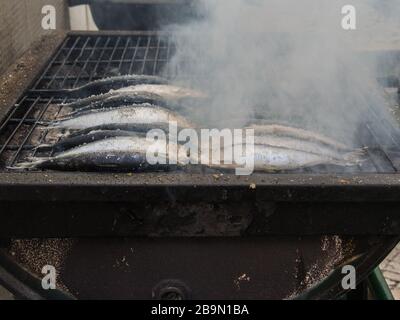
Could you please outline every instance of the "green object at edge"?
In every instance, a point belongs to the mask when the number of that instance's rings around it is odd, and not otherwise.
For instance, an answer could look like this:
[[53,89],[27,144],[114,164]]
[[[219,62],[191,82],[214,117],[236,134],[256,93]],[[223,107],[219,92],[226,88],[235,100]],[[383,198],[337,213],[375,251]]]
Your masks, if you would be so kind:
[[394,298],[389,287],[388,286],[379,267],[377,267],[368,277],[368,284],[374,299],[379,300],[394,300]]

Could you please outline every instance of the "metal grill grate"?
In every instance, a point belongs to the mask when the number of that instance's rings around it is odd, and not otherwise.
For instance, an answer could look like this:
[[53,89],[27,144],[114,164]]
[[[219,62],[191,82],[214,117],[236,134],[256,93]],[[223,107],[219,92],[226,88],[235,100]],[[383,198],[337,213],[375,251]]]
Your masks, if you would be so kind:
[[[67,37],[41,74],[37,78],[32,85],[12,108],[0,126],[0,170],[4,170],[8,167],[31,156],[39,155],[34,148],[40,144],[55,142],[58,138],[53,136],[41,127],[40,122],[54,119],[66,112],[59,104],[72,101],[62,90],[79,87],[91,81],[113,76],[132,74],[143,74],[156,75],[161,73],[172,55],[174,48],[167,35],[151,35],[143,33],[135,35],[71,35]],[[363,172],[396,172],[400,166],[400,153],[385,149],[377,142],[375,147],[369,149],[370,160],[358,169]],[[374,132],[368,125],[363,129],[367,131],[367,137],[371,137],[371,141],[376,140]],[[320,170],[330,172],[328,167]],[[39,156],[48,156],[45,153]]]
[[53,90],[78,87],[88,82],[110,76],[133,74],[159,74],[170,57],[171,47],[167,36],[141,36],[71,36],[67,38],[62,46],[55,55],[53,59],[44,72],[38,79],[30,92],[37,92],[41,90]]
[[26,93],[11,109],[4,121],[0,126],[0,169],[4,169],[8,166],[12,166],[21,159],[36,155],[35,147],[44,142],[51,142],[54,137],[49,137],[48,133],[40,128],[40,122],[56,118],[64,112],[58,104],[73,101],[64,96],[66,95],[59,90],[79,87],[91,81],[117,75],[140,74],[156,75],[161,73],[170,57],[173,48],[167,36],[145,35],[124,35],[118,36],[72,35],[67,37],[46,67]]

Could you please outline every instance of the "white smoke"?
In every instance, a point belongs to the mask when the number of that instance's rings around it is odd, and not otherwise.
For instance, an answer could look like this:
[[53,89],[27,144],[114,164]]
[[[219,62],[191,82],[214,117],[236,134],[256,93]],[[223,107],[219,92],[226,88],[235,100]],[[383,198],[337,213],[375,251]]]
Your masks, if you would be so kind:
[[[198,9],[203,11],[205,19],[182,26],[169,28],[177,50],[168,68],[168,72],[173,74],[176,80],[207,92],[211,98],[207,104],[192,109],[193,116],[203,124],[211,126],[235,126],[244,125],[253,118],[262,116],[273,122],[288,123],[324,133],[351,144],[359,124],[370,113],[371,107],[380,117],[389,118],[381,90],[376,81],[376,62],[363,52],[378,49],[388,43],[394,45],[400,42],[400,30],[398,20],[400,1],[356,0],[349,1],[333,0],[200,0]],[[356,31],[345,31],[342,27],[342,7],[349,4],[356,8],[357,27]]]

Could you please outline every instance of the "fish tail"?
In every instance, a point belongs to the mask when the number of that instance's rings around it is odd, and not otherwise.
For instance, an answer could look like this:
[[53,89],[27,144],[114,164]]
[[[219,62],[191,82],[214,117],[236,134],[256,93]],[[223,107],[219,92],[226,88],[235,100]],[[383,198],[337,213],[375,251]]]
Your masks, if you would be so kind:
[[65,113],[65,118],[70,118],[77,114],[79,112],[79,108],[77,109],[75,109],[71,111],[66,114]]
[[60,121],[56,121],[48,123],[46,127],[44,129],[50,130],[53,129],[61,129],[62,127],[62,122]]
[[42,127],[38,128],[42,130],[46,129],[48,129],[46,128],[54,122],[51,121],[38,121],[37,124]]
[[79,113],[75,110],[72,111],[67,113],[63,116],[64,117],[58,118],[57,122],[59,122],[63,120],[68,120],[72,118]]
[[61,123],[62,125],[62,121],[56,120],[58,121],[38,121],[38,125],[40,125],[41,126],[37,128],[40,130],[43,130],[58,129],[62,128]]
[[43,144],[45,143],[41,144],[33,148],[33,151],[43,151],[52,149],[53,145],[51,144]]
[[29,160],[29,161],[18,163],[14,166],[8,166],[7,169],[14,170],[27,170],[32,169],[39,168],[45,163],[51,160],[53,158],[47,157],[40,158],[36,157],[31,157],[27,159]]
[[349,152],[343,155],[345,156],[343,157],[346,162],[351,165],[358,164],[362,162],[366,159],[367,149],[365,148],[362,148],[358,149],[354,150],[356,151]]

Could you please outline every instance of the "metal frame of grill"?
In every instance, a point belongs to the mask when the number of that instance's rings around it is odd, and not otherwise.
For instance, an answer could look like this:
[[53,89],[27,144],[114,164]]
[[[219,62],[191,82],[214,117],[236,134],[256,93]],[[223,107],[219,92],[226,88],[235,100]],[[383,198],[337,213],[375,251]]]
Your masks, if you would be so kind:
[[[218,208],[235,210],[235,204],[244,203],[236,215],[243,215],[239,211],[251,211],[254,215],[253,220],[238,227],[235,219],[227,222],[228,227],[225,233],[210,235],[271,234],[380,234],[395,235],[400,233],[399,211],[400,197],[400,178],[396,173],[399,163],[393,160],[393,151],[385,148],[371,149],[371,159],[375,158],[384,173],[334,174],[255,174],[249,177],[210,174],[152,173],[130,175],[105,173],[23,172],[0,171],[0,207],[2,219],[0,234],[7,236],[55,236],[160,235],[168,232],[153,223],[160,206],[168,203],[172,212],[179,204],[188,203],[187,209],[199,210],[198,203],[211,203]],[[92,80],[120,74],[139,73],[157,74],[167,62],[172,50],[165,33],[141,32],[109,33],[71,32],[29,88],[9,111],[0,126],[0,169],[12,165],[28,154],[34,147],[45,139],[45,131],[36,141],[32,141],[33,134],[51,106],[75,98],[65,96],[65,88],[73,88]],[[169,234],[176,236],[187,235],[189,231],[182,226]],[[25,219],[27,205],[34,219]],[[372,135],[370,139],[377,139],[372,126],[367,128]],[[51,110],[50,114],[55,115],[62,110]]]

